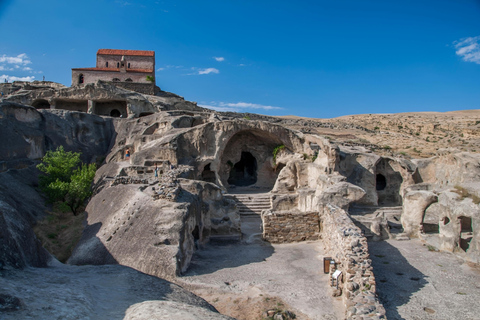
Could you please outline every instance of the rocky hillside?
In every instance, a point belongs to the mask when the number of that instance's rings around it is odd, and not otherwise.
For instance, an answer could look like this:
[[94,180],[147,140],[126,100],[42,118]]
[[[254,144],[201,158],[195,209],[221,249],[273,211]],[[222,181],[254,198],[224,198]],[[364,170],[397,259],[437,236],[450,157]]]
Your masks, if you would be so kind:
[[362,145],[372,149],[376,154],[401,156],[409,158],[423,158],[431,156],[464,151],[475,152],[480,151],[480,110],[466,110],[441,113],[437,112],[424,112],[389,114],[367,114],[346,116],[330,119],[319,119],[301,118],[292,116],[280,117],[282,123],[292,128],[306,132],[324,135],[341,144]]

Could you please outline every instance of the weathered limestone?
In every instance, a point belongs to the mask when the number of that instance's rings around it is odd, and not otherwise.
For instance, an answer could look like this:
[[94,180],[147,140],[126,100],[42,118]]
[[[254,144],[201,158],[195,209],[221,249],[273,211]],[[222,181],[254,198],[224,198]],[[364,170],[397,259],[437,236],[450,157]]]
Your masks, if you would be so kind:
[[[115,184],[115,179],[110,186],[104,185],[92,199],[86,209],[88,215],[86,228],[78,245],[69,260],[70,264],[120,264],[129,266],[148,274],[166,278],[171,278],[184,272],[188,266],[194,250],[206,242],[210,235],[232,234],[240,232],[238,213],[233,201],[224,199],[218,187],[210,183],[192,180],[178,179],[189,168],[180,167],[163,173],[159,185],[151,174],[147,184]],[[141,180],[131,180],[131,182],[146,182]],[[117,166],[117,173],[122,169]]]
[[199,107],[194,103],[185,100],[181,97],[174,94],[160,91],[155,96],[142,94],[127,89],[135,84],[124,84],[125,89],[107,82],[99,81],[93,84],[87,84],[83,87],[72,87],[68,88],[62,85],[50,82],[44,82],[34,86],[27,84],[14,82],[13,87],[8,91],[8,96],[4,97],[4,101],[14,102],[35,107],[37,109],[59,109],[92,113],[98,115],[127,118],[138,117],[153,114],[160,111],[173,110],[179,109],[200,112],[206,110]]
[[195,320],[199,319],[208,320],[234,320],[231,317],[225,316],[201,306],[197,306],[171,301],[147,301],[139,303],[133,305],[128,308],[125,314],[124,320],[140,320],[163,319],[174,319]]
[[401,221],[404,231],[407,235],[417,237],[419,231],[422,224],[425,213],[426,208],[431,204],[437,201],[438,197],[434,193],[427,191],[410,191],[405,194],[404,198],[403,213],[402,211]]
[[425,230],[425,233],[420,235],[426,242],[441,250],[453,252],[463,257],[467,260],[476,263],[480,263],[480,256],[479,252],[480,244],[480,233],[479,226],[480,208],[478,204],[473,203],[472,199],[467,197],[463,199],[456,191],[456,189],[450,189],[439,194],[438,201],[427,208],[424,221],[424,225],[436,226],[435,230]]
[[325,190],[317,190],[316,195],[321,203],[327,203],[334,204],[347,211],[350,203],[360,201],[367,193],[361,188],[350,183],[346,182],[339,182],[329,187]]

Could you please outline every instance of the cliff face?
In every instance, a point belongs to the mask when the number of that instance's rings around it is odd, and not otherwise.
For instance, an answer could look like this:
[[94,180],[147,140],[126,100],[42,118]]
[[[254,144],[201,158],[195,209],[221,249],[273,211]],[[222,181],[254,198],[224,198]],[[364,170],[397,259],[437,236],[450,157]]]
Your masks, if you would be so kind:
[[35,166],[44,155],[47,150],[53,150],[62,145],[69,151],[82,152],[82,161],[91,162],[107,155],[114,132],[111,120],[92,115],[77,112],[55,111],[38,111],[33,108],[11,103],[5,102],[0,104],[0,147],[2,151],[0,155],[0,262],[6,267],[12,267],[19,268],[27,266],[41,267],[46,265],[49,259],[49,255],[42,247],[35,237],[31,227],[39,219],[44,217],[45,211],[44,199],[39,195],[37,178],[39,173]]

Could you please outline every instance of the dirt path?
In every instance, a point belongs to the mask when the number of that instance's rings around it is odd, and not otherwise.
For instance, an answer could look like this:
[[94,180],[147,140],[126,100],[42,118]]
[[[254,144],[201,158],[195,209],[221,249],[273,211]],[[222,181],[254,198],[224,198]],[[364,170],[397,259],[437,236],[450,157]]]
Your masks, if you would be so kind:
[[240,319],[261,319],[262,312],[269,308],[276,308],[293,311],[297,315],[297,319],[344,319],[344,311],[341,299],[331,297],[332,290],[328,285],[328,276],[323,273],[323,262],[322,242],[314,242],[274,245],[261,242],[250,244],[235,244],[217,245],[211,244],[194,255],[191,266],[185,275],[177,280],[187,289],[202,297],[215,306],[221,313]]
[[369,243],[369,249],[373,263],[379,297],[387,312],[388,320],[405,319],[428,319],[443,320],[458,319],[467,320],[480,319],[480,269],[470,266],[451,253],[430,251],[418,240],[402,241],[389,240]]

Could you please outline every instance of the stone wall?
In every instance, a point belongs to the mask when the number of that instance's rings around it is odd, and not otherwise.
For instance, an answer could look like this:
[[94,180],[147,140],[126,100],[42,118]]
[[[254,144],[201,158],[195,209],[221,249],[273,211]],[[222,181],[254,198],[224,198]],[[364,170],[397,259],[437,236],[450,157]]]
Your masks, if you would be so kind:
[[269,210],[262,213],[263,227],[263,236],[264,240],[274,243],[292,242],[310,240],[318,240],[320,235],[320,221],[318,212],[307,212],[289,211],[273,212]]
[[[83,86],[90,83],[95,83],[99,80],[107,81],[107,82],[111,81],[115,78],[119,79],[119,82],[123,82],[127,79],[131,79],[133,83],[137,83],[152,84],[146,80],[146,76],[154,76],[153,72],[138,72],[134,71],[120,72],[116,69],[112,68],[112,71],[106,71],[94,70],[92,67],[92,70],[78,69],[72,69],[72,86],[78,85]],[[84,82],[80,85],[79,80],[80,75],[83,75]]]
[[[129,90],[141,93],[150,95],[154,95],[155,93],[155,84],[153,83],[144,83],[124,82],[111,82],[112,85]],[[146,79],[146,75],[142,75],[142,77]],[[136,80],[132,78],[134,81]]]
[[322,224],[322,235],[327,251],[335,261],[337,270],[342,272],[341,280],[339,282],[339,290],[336,294],[342,294],[347,313],[345,319],[386,319],[384,308],[376,296],[376,283],[369,257],[367,241],[365,237],[361,235],[361,230],[355,226],[345,211],[334,205],[327,204],[323,206],[323,211],[321,216]]
[[[130,69],[155,69],[155,56],[142,56],[128,55],[124,55],[125,59],[126,66],[128,67],[128,63],[130,63]],[[117,55],[97,54],[96,65],[97,68],[104,68],[106,67],[113,68],[117,68],[117,63],[121,63],[122,55]],[[108,67],[106,64],[107,61],[109,63]]]

